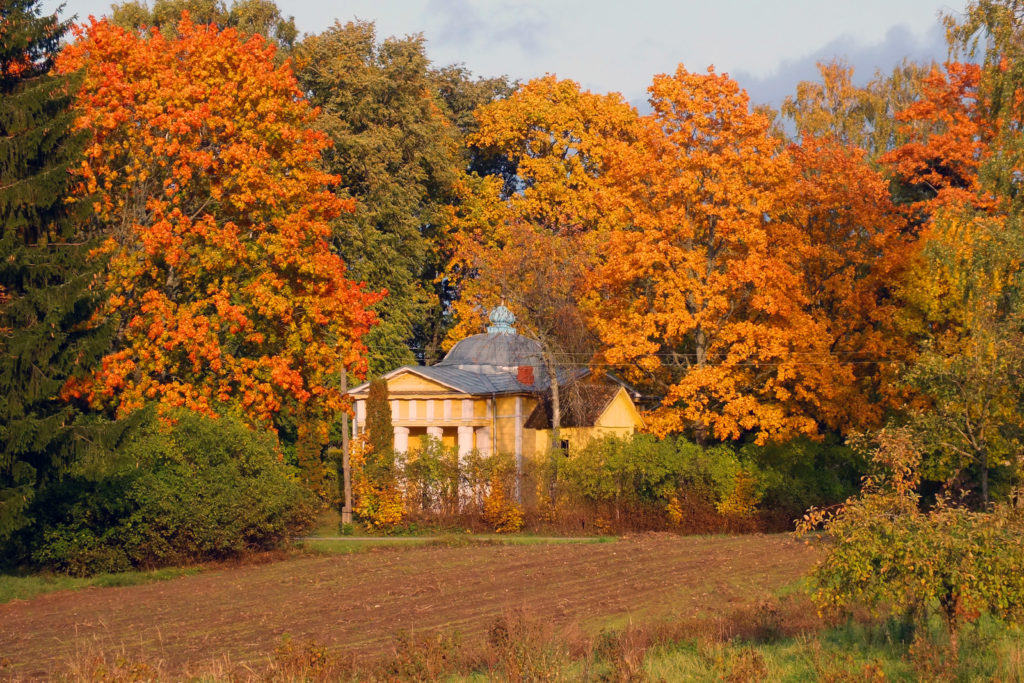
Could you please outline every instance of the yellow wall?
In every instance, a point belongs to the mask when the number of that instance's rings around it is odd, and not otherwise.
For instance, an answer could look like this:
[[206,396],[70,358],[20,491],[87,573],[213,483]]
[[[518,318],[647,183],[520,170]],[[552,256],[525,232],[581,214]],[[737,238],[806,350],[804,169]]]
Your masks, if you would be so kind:
[[643,420],[624,388],[620,388],[606,409],[595,422],[595,426],[613,429],[628,429],[630,433],[645,426]]
[[[418,447],[418,435],[429,425],[445,427],[443,441],[446,447],[457,447],[457,438],[452,430],[457,426],[470,424],[476,428],[487,427],[492,429],[492,449],[498,452],[515,453],[516,409],[516,396],[496,396],[492,412],[488,410],[489,396],[470,396],[420,376],[412,371],[403,371],[390,378],[388,384],[390,399],[398,402],[397,425],[408,426],[413,430],[410,435],[410,448]],[[570,442],[570,451],[576,450],[595,437],[606,435],[628,436],[643,427],[644,423],[626,391],[620,387],[592,428],[562,428],[561,435]],[[550,445],[551,430],[535,430],[523,428],[522,455],[529,456],[547,452]],[[522,395],[519,421],[524,422],[537,405],[537,398]],[[472,398],[472,409],[469,415],[463,417],[462,400]],[[427,400],[434,400],[433,418],[428,422],[426,415]],[[451,400],[450,419],[444,419],[444,400]],[[411,418],[410,404],[414,400],[416,405],[415,418]],[[354,398],[365,400],[366,392],[359,392]]]
[[389,394],[410,393],[421,393],[426,394],[449,393],[455,395],[459,394],[450,388],[435,382],[426,379],[412,372],[404,372],[394,376],[388,380],[388,388]]
[[[569,427],[560,429],[560,438],[568,441],[570,454],[586,445],[592,439],[608,436],[626,437],[631,435],[644,426],[642,419],[625,390],[620,388],[604,411],[595,422],[594,427]],[[546,453],[550,447],[552,435],[550,430],[535,430],[533,440],[535,453]]]

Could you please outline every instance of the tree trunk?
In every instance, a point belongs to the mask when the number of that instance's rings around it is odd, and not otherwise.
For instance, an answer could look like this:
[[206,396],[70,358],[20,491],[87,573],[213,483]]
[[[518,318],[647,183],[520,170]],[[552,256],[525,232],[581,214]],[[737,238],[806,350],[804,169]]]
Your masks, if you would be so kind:
[[[342,418],[342,468],[343,490],[343,506],[341,512],[341,523],[346,524],[352,524],[352,507],[351,476],[349,460],[350,451],[349,436],[349,417],[347,411],[343,411]],[[343,395],[347,392],[347,369],[343,367],[341,371],[341,391]]]
[[556,370],[556,366],[551,353],[545,349],[544,356],[544,361],[550,384],[552,420],[551,425],[552,429],[551,446],[552,450],[560,450],[561,446],[560,429],[561,425],[560,392]]
[[[702,326],[698,325],[695,330],[694,335],[695,352],[696,366],[699,368],[704,366],[706,362],[707,350],[707,338]],[[707,447],[708,437],[708,432],[707,425],[703,424],[696,424],[694,427],[694,438],[697,444],[702,448]]]
[[979,458],[979,464],[981,468],[981,488],[983,507],[987,512],[989,504],[988,466],[987,450],[983,449],[980,453]]

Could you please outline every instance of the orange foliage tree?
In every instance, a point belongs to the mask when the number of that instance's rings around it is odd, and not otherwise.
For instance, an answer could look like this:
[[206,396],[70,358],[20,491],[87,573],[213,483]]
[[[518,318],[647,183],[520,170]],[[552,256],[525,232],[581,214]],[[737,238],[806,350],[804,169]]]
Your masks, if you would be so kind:
[[734,439],[750,433],[760,442],[819,432],[818,417],[840,398],[839,373],[821,370],[834,366],[828,323],[812,312],[803,265],[810,247],[806,233],[789,208],[798,197],[794,160],[772,133],[768,117],[750,110],[746,94],[727,75],[690,73],[681,66],[675,74],[656,77],[650,89],[652,109],[642,143],[627,149],[611,172],[611,184],[629,212],[629,224],[612,232],[602,266],[596,271],[589,303],[595,327],[608,347],[603,358],[614,365],[627,364],[629,377],[664,398],[648,423],[656,433],[690,431],[699,439]]
[[[579,236],[606,228],[616,220],[608,202],[602,200],[608,160],[617,145],[630,143],[636,137],[636,111],[617,94],[600,95],[581,90],[578,83],[549,75],[526,83],[508,98],[490,103],[476,111],[478,129],[466,141],[486,154],[507,158],[517,169],[514,191],[508,193],[497,178],[467,177],[460,186],[459,203],[453,208],[450,220],[450,260],[447,274],[460,285],[460,297],[454,305],[457,323],[448,335],[449,343],[479,330],[488,308],[518,292],[532,292],[554,283],[538,283],[532,266],[550,271],[551,263],[540,263],[531,246],[541,245],[545,257],[555,254],[572,255],[573,269],[565,271],[556,297],[566,291],[579,292],[576,281],[588,262]],[[554,328],[556,319],[535,315],[521,302],[514,302],[521,327]]]
[[889,165],[897,182],[896,200],[906,202],[919,213],[916,219],[924,223],[936,206],[963,202],[984,204],[978,180],[978,171],[988,154],[993,131],[985,116],[985,108],[979,100],[980,67],[976,64],[951,62],[942,70],[936,67],[922,80],[922,92],[918,100],[896,115],[907,142],[881,157],[882,162]]
[[243,41],[235,31],[193,24],[185,15],[171,38],[155,30],[143,36],[94,19],[78,30],[78,38],[59,58],[61,72],[85,71],[79,98],[79,126],[93,135],[78,173],[78,196],[96,196],[96,217],[110,235],[97,256],[106,258],[107,314],[120,320],[116,346],[90,382],[65,389],[127,414],[148,401],[207,413],[238,412],[255,425],[297,425],[302,439],[325,435],[325,421],[343,406],[336,378],[342,365],[358,375],[365,366],[361,338],[375,320],[368,308],[379,296],[346,279],[344,263],[328,248],[329,221],[351,207],[329,191],[338,180],[317,168],[326,137],[312,128],[315,112],[305,102],[288,67],[274,65],[274,48],[258,35]]
[[905,217],[890,199],[888,180],[869,163],[867,151],[830,137],[806,136],[789,150],[798,173],[788,217],[800,228],[802,240],[800,262],[807,307],[828,343],[828,355],[808,359],[835,398],[819,405],[817,413],[820,422],[832,429],[859,430],[879,425],[898,397],[894,392],[897,364],[910,356],[910,344],[899,328],[901,305],[896,288],[907,269],[915,243],[907,233]]
[[[461,202],[452,213],[450,274],[460,279],[460,297],[453,307],[458,321],[447,337],[450,342],[477,331],[488,310],[504,300],[516,315],[520,331],[540,341],[548,376],[556,376],[560,367],[587,363],[593,344],[578,304],[594,259],[588,234],[606,231],[616,218],[615,206],[606,200],[605,174],[616,149],[637,139],[637,113],[619,94],[597,95],[581,89],[578,83],[549,76],[527,82],[508,98],[493,102],[477,111],[478,129],[468,140],[486,154],[505,157],[517,167],[515,191],[503,196],[503,185],[495,178],[466,178]],[[558,383],[552,383],[553,441],[559,442],[560,402]]]

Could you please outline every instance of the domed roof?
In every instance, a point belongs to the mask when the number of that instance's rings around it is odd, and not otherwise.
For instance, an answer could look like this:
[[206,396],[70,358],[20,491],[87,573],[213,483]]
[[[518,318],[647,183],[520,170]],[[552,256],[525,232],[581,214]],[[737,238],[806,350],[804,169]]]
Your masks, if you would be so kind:
[[516,317],[503,304],[490,311],[490,324],[487,333],[474,335],[460,340],[437,366],[492,366],[505,369],[528,365],[535,366],[541,365],[541,344],[537,341],[517,334],[513,326]]
[[539,342],[517,334],[494,334],[489,333],[474,335],[459,341],[437,365],[442,366],[466,366],[483,365],[507,368],[529,365],[536,366],[541,364],[541,346]]

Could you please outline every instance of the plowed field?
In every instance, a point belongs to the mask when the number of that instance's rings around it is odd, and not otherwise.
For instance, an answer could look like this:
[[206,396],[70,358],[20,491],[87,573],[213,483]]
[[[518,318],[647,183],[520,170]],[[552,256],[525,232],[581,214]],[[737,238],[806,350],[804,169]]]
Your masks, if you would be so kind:
[[47,677],[84,653],[115,650],[129,656],[157,660],[172,668],[225,656],[235,662],[257,662],[275,649],[284,635],[370,656],[388,647],[397,631],[459,630],[468,639],[480,637],[499,614],[516,608],[553,624],[575,624],[586,631],[628,617],[689,617],[705,613],[720,613],[765,597],[769,592],[797,579],[813,563],[813,550],[785,536],[684,537],[667,535],[643,535],[614,542],[589,544],[396,547],[340,556],[302,556],[257,566],[220,569],[149,585],[61,592],[0,605],[0,660],[7,659],[0,676]]

